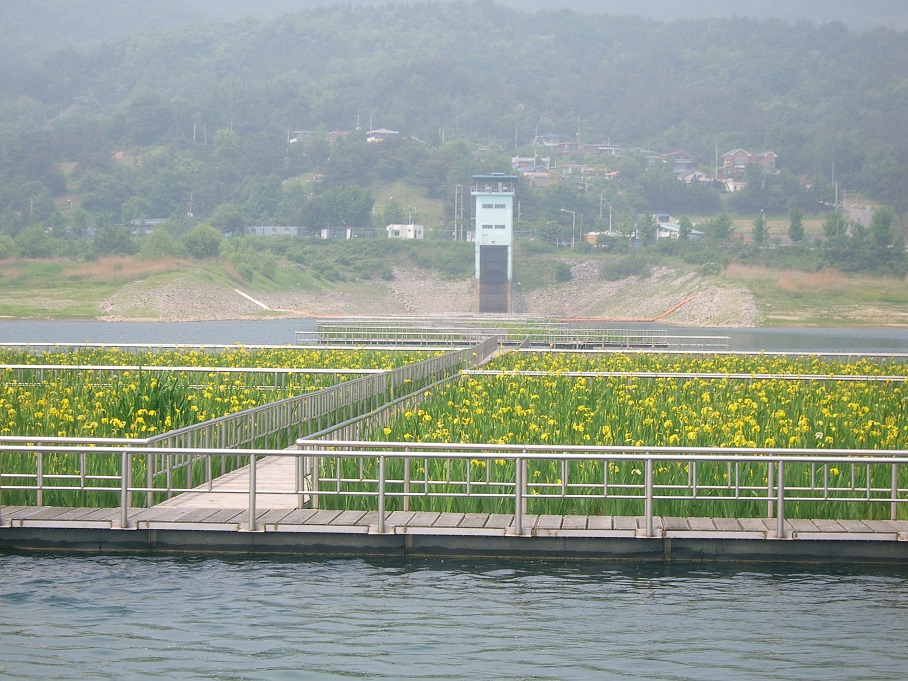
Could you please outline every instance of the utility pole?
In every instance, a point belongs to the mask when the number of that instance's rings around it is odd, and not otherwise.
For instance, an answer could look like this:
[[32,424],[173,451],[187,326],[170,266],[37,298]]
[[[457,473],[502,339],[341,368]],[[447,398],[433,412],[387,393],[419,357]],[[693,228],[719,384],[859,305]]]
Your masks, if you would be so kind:
[[571,249],[574,250],[575,246],[575,223],[576,213],[577,212],[565,209],[560,209],[561,212],[571,213],[572,217],[572,230]]

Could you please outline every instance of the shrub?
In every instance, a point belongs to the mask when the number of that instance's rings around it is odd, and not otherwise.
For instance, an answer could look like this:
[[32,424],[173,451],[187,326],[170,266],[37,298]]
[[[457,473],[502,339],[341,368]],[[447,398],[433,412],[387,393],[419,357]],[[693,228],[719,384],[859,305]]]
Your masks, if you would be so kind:
[[651,272],[652,265],[642,258],[631,256],[604,262],[601,268],[600,273],[601,277],[607,281],[616,281],[634,276],[645,277],[649,277]]
[[558,260],[555,264],[554,274],[556,282],[566,282],[572,280],[573,276],[571,268],[568,263]]

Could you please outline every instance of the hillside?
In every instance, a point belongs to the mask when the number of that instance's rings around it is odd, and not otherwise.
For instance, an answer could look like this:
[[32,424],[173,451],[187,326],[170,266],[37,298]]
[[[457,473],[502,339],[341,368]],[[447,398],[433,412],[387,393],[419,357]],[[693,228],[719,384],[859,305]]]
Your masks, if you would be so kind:
[[[908,326],[908,299],[903,282],[893,279],[859,280],[836,273],[769,272],[760,268],[731,267],[722,278],[661,266],[655,267],[649,277],[636,276],[609,282],[598,276],[599,260],[590,258],[571,259],[573,279],[525,291],[518,287],[515,293],[515,314],[549,318],[657,321],[661,324],[708,327],[799,326]],[[461,315],[475,313],[474,283],[469,279],[448,279],[415,267],[395,268],[393,281],[324,283],[318,290],[260,290],[249,284],[202,283],[187,276],[129,282],[97,303],[95,317],[109,321],[128,320],[189,321],[303,316],[326,317],[354,315],[375,316],[421,315],[426,316]],[[879,299],[869,304],[862,290]]]
[[[473,282],[469,279],[447,280],[421,270],[395,268],[393,281],[338,285],[311,292],[261,291],[241,286],[235,289],[215,284],[200,284],[185,278],[156,283],[138,282],[127,284],[98,304],[98,318],[109,321],[138,320],[183,321],[254,318],[264,316],[306,316],[325,317],[355,315],[380,316],[416,315],[425,316],[462,315],[475,313]],[[629,278],[621,281],[607,282],[599,278],[597,261],[579,260],[573,264],[574,280],[524,293],[518,290],[515,296],[515,312],[534,317],[569,318],[599,318],[646,321],[658,317],[661,322],[690,326],[756,326],[757,314],[753,296],[743,287],[716,284],[694,274],[681,274],[669,268],[657,268],[649,279]]]

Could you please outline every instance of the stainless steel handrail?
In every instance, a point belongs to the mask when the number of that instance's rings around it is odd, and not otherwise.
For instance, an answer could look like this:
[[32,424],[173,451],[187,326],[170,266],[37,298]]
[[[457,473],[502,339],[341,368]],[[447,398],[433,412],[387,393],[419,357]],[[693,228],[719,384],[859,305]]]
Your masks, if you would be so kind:
[[[908,450],[785,450],[678,447],[608,447],[409,443],[347,441],[300,441],[296,450],[245,450],[251,461],[247,489],[231,493],[249,495],[247,529],[256,529],[255,493],[281,494],[316,499],[323,497],[350,497],[373,499],[382,531],[388,513],[383,501],[412,497],[497,499],[512,505],[517,533],[521,532],[527,502],[534,499],[628,499],[643,503],[645,527],[642,537],[654,537],[654,504],[661,500],[707,499],[715,502],[766,501],[770,517],[776,515],[776,538],[786,538],[786,504],[805,501],[829,505],[842,503],[889,504],[891,517],[895,519],[899,506],[908,503],[908,487],[899,482],[908,467]],[[157,492],[206,494],[206,490],[173,486],[164,490],[135,484],[131,469],[142,457],[167,455],[186,451],[160,448],[87,444],[83,441],[51,444],[0,442],[0,491],[17,490],[40,492],[69,490],[108,492],[119,496],[119,527],[129,527],[132,494]],[[118,471],[102,475],[74,474],[58,475],[42,472],[10,472],[2,466],[4,455],[11,454],[79,454],[82,464],[95,457],[114,455],[119,460]],[[284,490],[261,490],[257,485],[254,462],[263,456],[300,458],[307,476]],[[573,462],[598,462],[606,472],[612,466],[635,464],[633,480],[610,484],[604,479],[601,491],[587,480],[570,480]],[[389,464],[417,461],[443,461],[447,478],[389,476]],[[697,465],[722,464],[734,473],[722,484],[706,485],[696,479]],[[557,462],[565,477],[556,482],[537,481],[527,475],[528,465],[541,462]],[[742,485],[736,474],[741,465],[764,465],[770,474],[766,485]],[[684,482],[660,483],[657,464],[681,464],[694,471]],[[360,461],[358,477],[328,476],[322,469],[326,462],[335,466],[340,457]],[[475,480],[471,469],[478,461],[497,462],[504,476],[490,481]],[[233,455],[237,452],[223,449],[194,449],[190,452],[200,458]],[[800,472],[799,466],[809,472],[808,482],[790,480],[789,471]],[[451,462],[463,462],[464,476],[455,478]],[[851,471],[837,484],[830,484],[831,475],[840,476],[840,468]],[[872,473],[889,481],[886,486],[870,483]]]

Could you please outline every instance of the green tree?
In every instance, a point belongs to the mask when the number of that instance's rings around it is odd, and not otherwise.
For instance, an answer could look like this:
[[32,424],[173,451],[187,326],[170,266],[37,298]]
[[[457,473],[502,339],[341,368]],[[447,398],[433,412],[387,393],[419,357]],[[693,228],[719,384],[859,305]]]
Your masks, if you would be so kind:
[[848,222],[845,214],[841,211],[832,211],[826,214],[823,224],[823,230],[826,237],[831,238],[841,237],[847,235]]
[[895,245],[895,233],[894,229],[895,217],[891,210],[885,208],[881,208],[874,211],[869,230],[869,232],[878,249],[886,249]]
[[3,260],[15,258],[18,254],[18,250],[15,242],[13,238],[5,234],[0,234],[0,260]]
[[731,232],[733,224],[732,218],[725,213],[707,221],[704,226],[704,231],[706,236],[711,239],[719,241],[727,239],[731,236]]
[[31,225],[22,230],[15,238],[15,245],[21,257],[28,258],[49,258],[55,256],[55,242],[53,238],[45,232],[44,228],[38,225]]
[[762,210],[753,223],[752,235],[756,246],[762,246],[767,242],[769,232],[763,211]]
[[149,213],[151,209],[150,203],[146,198],[133,196],[126,200],[122,205],[120,211],[120,216],[125,225],[140,224],[144,220],[150,217]]
[[646,212],[638,219],[636,230],[637,237],[642,245],[653,243],[656,238],[658,223],[652,213]]
[[788,235],[791,240],[796,243],[801,242],[804,238],[803,214],[800,208],[796,205],[792,205],[789,211],[789,220]]
[[306,204],[306,219],[308,228],[317,230],[326,227],[356,227],[370,224],[373,199],[370,191],[354,186],[331,189],[314,198]]
[[237,233],[240,228],[248,224],[249,219],[244,210],[239,206],[231,202],[219,204],[211,213],[208,218],[209,223],[225,233]]
[[193,257],[199,260],[210,257],[216,257],[219,253],[223,236],[220,231],[209,225],[202,224],[198,224],[187,231],[182,240],[188,253]]
[[679,239],[686,240],[690,238],[691,233],[693,229],[693,225],[691,221],[687,216],[684,216],[679,219]]
[[168,257],[185,257],[187,254],[186,248],[182,240],[175,238],[173,234],[165,227],[158,227],[142,240],[138,255],[141,258],[150,260]]
[[406,214],[399,202],[392,197],[386,201],[381,211],[378,216],[378,226],[383,227],[390,224],[404,224],[406,220]]
[[108,223],[100,227],[96,233],[93,242],[94,250],[97,255],[115,254],[130,255],[135,254],[138,249],[126,226],[115,226]]

